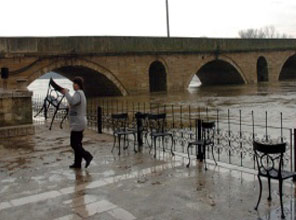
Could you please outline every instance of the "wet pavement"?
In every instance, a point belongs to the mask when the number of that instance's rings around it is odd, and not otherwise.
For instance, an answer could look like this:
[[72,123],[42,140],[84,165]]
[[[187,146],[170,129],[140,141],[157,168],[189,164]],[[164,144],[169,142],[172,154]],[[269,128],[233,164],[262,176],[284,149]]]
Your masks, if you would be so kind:
[[[157,152],[157,159],[153,158],[148,149],[144,148],[141,153],[134,154],[132,146],[119,157],[116,149],[112,155],[111,151],[113,142],[112,136],[105,134],[99,134],[89,130],[85,131],[84,147],[94,155],[94,159],[88,168],[79,170],[69,169],[68,166],[73,163],[73,154],[69,142],[69,132],[67,128],[60,130],[57,126],[50,132],[47,125],[38,125],[34,136],[6,139],[0,139],[0,220],[31,219],[57,219],[61,220],[76,219],[128,220],[139,219],[144,220],[183,219],[245,219],[280,219],[280,206],[277,182],[272,183],[272,202],[267,202],[267,182],[263,180],[264,190],[258,212],[254,210],[258,197],[259,187],[254,170],[245,170],[223,164],[214,166],[209,159],[208,170],[204,170],[203,163],[193,162],[190,168],[186,168],[187,160],[185,155],[178,154],[174,158],[169,153]],[[294,219],[296,206],[294,201],[295,189],[293,182],[289,180],[285,181],[283,198],[285,209],[286,219]]]

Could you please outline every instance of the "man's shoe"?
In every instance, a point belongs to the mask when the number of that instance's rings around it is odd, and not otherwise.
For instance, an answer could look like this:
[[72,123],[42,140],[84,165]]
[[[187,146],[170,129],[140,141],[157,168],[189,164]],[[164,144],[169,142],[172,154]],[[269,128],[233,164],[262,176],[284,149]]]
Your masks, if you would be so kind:
[[69,168],[77,169],[81,169],[81,164],[80,166],[78,165],[72,164],[74,165],[70,165]]
[[93,156],[89,155],[91,156],[87,159],[86,160],[85,168],[87,168],[90,164],[91,160],[92,162]]

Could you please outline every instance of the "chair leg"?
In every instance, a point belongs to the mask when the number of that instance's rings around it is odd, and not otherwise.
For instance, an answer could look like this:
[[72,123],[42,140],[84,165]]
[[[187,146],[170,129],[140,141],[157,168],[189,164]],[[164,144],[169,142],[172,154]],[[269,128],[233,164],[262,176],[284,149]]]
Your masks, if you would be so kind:
[[120,156],[121,152],[121,135],[118,135],[119,149],[118,155]]
[[187,149],[188,157],[189,161],[187,165],[186,166],[188,169],[190,165],[190,158],[189,149],[191,145],[189,142]]
[[156,158],[156,139],[158,138],[154,137],[154,158]]
[[127,144],[125,148],[126,150],[129,146],[129,140],[128,135],[125,135],[125,140],[127,143]]
[[111,152],[112,154],[114,149],[115,148],[116,140],[116,135],[114,135],[114,139],[113,146]]
[[148,139],[148,133],[145,133],[144,138],[145,136],[145,144],[147,144],[150,148],[150,145]]
[[68,112],[66,112],[62,119],[62,121],[60,122],[60,126],[61,130],[63,127],[62,126],[63,122],[66,118],[68,114]]
[[47,120],[47,116],[48,110],[50,106],[50,105],[49,101],[47,106],[45,102],[44,115],[45,120]]
[[50,130],[51,130],[54,119],[57,113],[57,109],[56,109],[52,118],[51,123],[49,129]]
[[137,142],[136,138],[136,134],[133,134],[134,138],[134,152],[137,153],[136,146],[136,140]]
[[279,180],[279,192],[280,196],[281,210],[281,217],[282,219],[285,218],[284,212],[283,209],[282,192],[282,184],[283,186],[282,182],[283,184],[282,180]]
[[162,136],[162,140],[163,152],[165,152],[164,141],[164,136]]
[[42,108],[37,112],[38,113],[34,115],[34,118],[38,116],[42,111],[45,107],[43,103],[43,105]]
[[150,138],[151,144],[149,146],[149,153],[150,155],[153,145],[153,138],[151,134]]
[[[123,150],[126,150],[128,148],[129,144],[127,136],[129,135],[124,134],[123,137],[124,137],[123,144]],[[127,144],[126,145],[126,143],[127,143]]]
[[269,195],[267,199],[269,201],[273,200],[272,199],[271,194],[271,182],[270,184],[271,181],[269,177],[268,179],[268,183]]
[[212,148],[212,156],[216,166],[217,166],[217,163],[214,155],[213,148],[214,146],[212,144],[211,148],[212,146],[211,150]]
[[171,148],[171,152],[172,156],[176,156],[175,155],[173,151],[174,143],[173,136],[171,134],[171,143],[172,141]]
[[196,160],[198,160],[199,159],[198,154],[198,145],[196,145],[195,150]]
[[261,179],[259,175],[257,175],[259,183],[260,191],[259,192],[259,196],[256,207],[255,208],[256,211],[258,208],[258,206],[260,202],[262,194],[262,184]]
[[203,157],[205,166],[205,170],[207,170],[206,157],[206,145],[202,145],[203,155],[202,153]]

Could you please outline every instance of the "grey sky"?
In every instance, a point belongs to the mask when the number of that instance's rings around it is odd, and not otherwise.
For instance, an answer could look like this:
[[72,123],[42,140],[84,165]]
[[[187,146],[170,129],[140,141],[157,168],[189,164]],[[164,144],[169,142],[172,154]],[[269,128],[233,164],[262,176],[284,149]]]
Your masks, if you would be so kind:
[[[93,35],[104,36],[108,35],[125,36],[166,36],[166,21],[165,0],[48,0],[0,0],[1,16],[1,21],[0,36],[54,36]],[[170,30],[171,36],[198,37],[238,37],[238,31],[242,29],[253,28],[259,28],[266,26],[273,25],[278,32],[287,34],[296,37],[296,0],[250,0],[246,1],[234,0],[206,0],[202,1],[196,0],[169,0],[170,24]]]

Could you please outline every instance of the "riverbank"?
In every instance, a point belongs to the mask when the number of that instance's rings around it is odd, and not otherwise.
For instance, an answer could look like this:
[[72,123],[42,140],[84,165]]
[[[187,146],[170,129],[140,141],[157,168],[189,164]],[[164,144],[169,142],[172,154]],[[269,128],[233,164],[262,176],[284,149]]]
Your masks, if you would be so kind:
[[[90,129],[85,132],[84,146],[94,155],[94,159],[88,169],[74,170],[67,168],[73,161],[73,155],[69,143],[69,131],[67,127],[60,131],[57,124],[52,131],[48,131],[48,124],[43,125],[37,125],[35,135],[8,139],[1,139],[0,146],[0,219],[123,219],[127,220],[132,219],[240,219],[280,219],[280,204],[278,196],[278,185],[274,183],[272,189],[273,201],[268,204],[267,199],[267,182],[263,181],[263,194],[258,213],[253,209],[257,202],[259,187],[256,175],[221,166],[214,166],[209,163],[209,169],[205,171],[202,164],[194,162],[190,168],[186,168],[187,159],[179,156],[172,157],[168,154],[159,152],[156,159],[148,153],[148,149],[144,148],[143,152],[134,154],[132,147],[118,158],[117,148],[112,155],[113,136],[103,134],[98,134]],[[284,188],[284,197],[285,212],[287,219],[294,219],[294,188],[292,182],[286,181]]]

